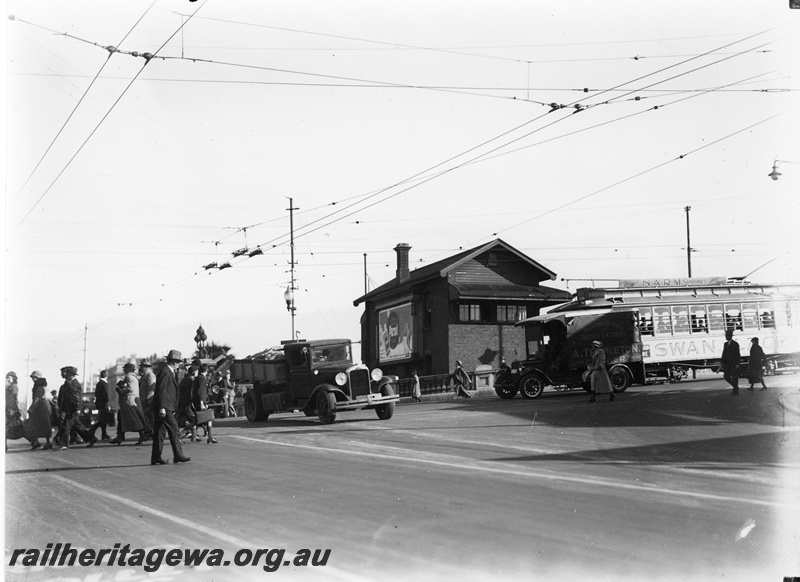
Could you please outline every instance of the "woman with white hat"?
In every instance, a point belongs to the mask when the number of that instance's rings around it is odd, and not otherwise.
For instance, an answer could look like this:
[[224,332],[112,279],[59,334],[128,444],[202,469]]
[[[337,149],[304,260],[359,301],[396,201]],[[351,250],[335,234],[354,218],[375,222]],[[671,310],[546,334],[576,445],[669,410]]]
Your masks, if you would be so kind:
[[592,397],[588,402],[596,402],[596,394],[610,394],[609,400],[613,401],[615,397],[609,375],[606,369],[606,356],[603,347],[602,342],[596,340],[592,342],[592,349],[591,360],[586,368],[590,371],[590,376]]

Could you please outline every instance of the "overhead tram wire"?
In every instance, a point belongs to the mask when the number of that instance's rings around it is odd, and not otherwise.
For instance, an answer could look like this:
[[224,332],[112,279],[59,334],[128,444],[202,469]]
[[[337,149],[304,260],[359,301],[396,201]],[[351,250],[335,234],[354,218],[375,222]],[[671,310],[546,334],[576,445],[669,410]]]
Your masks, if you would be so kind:
[[[689,95],[664,104],[660,104],[641,111],[635,112],[590,126],[578,129],[571,132],[550,138],[514,149],[505,151],[470,163],[476,163],[486,161],[521,151],[530,148],[542,145],[560,139],[624,120],[657,110],[660,110],[675,104],[704,95],[708,93],[717,92],[717,88],[709,88],[700,93]],[[775,71],[770,71],[739,81],[734,82],[728,85],[723,85],[722,87],[734,85],[772,73]]]
[[[591,96],[591,98],[595,98],[608,92],[615,89],[619,89],[636,82],[647,78],[690,62],[703,57],[720,50],[746,41],[776,29],[777,27],[772,28],[761,31],[722,46],[718,47],[677,63],[676,63],[626,82],[618,84],[610,89],[601,91],[597,94]],[[567,105],[568,107],[579,103],[587,99],[585,98],[573,102]],[[734,56],[740,56],[740,53]]]
[[[14,233],[21,226],[56,183],[87,144],[113,110],[147,66],[152,58],[154,58],[166,45],[191,19],[189,16],[189,19],[181,23],[180,27],[156,50],[150,58],[145,57],[145,63],[124,89],[95,127],[78,148],[71,158],[67,162],[59,173],[24,216],[14,229]],[[198,12],[205,4],[205,2],[196,9],[192,16]]]
[[[756,49],[773,44],[781,39],[768,42],[748,50],[737,53],[707,64],[674,76],[664,80],[652,84],[645,87],[645,89],[649,89],[655,85],[664,82],[672,80],[681,76],[695,72],[726,61],[742,55],[751,53]],[[640,90],[636,89],[632,90],[625,94],[606,101],[605,104],[613,101],[620,100],[627,96],[638,92]],[[775,72],[774,70],[769,72],[771,73]]]
[[[563,117],[547,125],[532,131],[527,134],[499,146],[490,151],[479,155],[471,159],[461,163],[453,167],[437,173],[409,187],[385,197],[364,207],[358,209],[344,216],[306,232],[295,234],[295,238],[299,238],[351,216],[397,196],[452,171],[471,164],[502,156],[525,148],[519,148],[510,152],[504,152],[491,157],[490,154],[508,146],[509,145],[516,142],[568,118],[569,117]],[[539,145],[558,139],[584,131],[609,124],[617,121],[652,111],[655,109],[650,107],[649,109],[628,115],[612,120],[598,124],[589,128],[584,128],[534,144],[525,147],[532,147],[532,145]],[[700,96],[702,94],[695,94],[675,101],[675,103]],[[353,207],[357,203],[341,210],[343,211]],[[328,218],[324,217],[307,226]],[[391,186],[383,190],[384,192],[395,186]],[[712,88],[706,92],[713,92]],[[463,154],[450,159],[453,160]],[[333,216],[330,213],[327,217]]]
[[572,200],[557,207],[548,210],[533,217],[525,220],[493,233],[489,238],[495,237],[499,234],[516,228],[574,204],[592,197],[603,192],[663,167],[674,162],[684,159],[691,155],[769,121],[784,114],[780,113],[769,117],[722,137],[696,148],[688,152],[639,172],[633,175],[578,198]]
[[[284,82],[241,80],[193,79],[184,78],[180,79],[166,78],[140,77],[140,81],[145,82],[228,84],[276,86],[340,88],[386,88],[382,85]],[[455,93],[461,93],[473,95],[483,95],[478,93],[467,93],[467,91],[493,91],[516,92],[530,91],[541,92],[587,92],[587,88],[567,87],[522,87],[504,86],[496,87],[419,85],[415,88],[429,90],[447,89]],[[680,94],[706,91],[706,88],[689,89],[685,88],[663,89],[636,89],[637,92],[645,93],[649,92],[664,95]],[[759,92],[763,93],[794,92],[799,89],[775,87],[776,88],[746,89],[730,89],[719,92]],[[38,77],[57,76],[61,78],[86,78],[87,75],[37,74]],[[621,92],[628,92],[630,89],[607,89],[593,88],[588,91]],[[496,96],[497,98],[510,99],[522,102],[529,102],[522,98],[511,98],[504,96]],[[113,76],[107,76],[103,79],[119,80],[123,77]],[[14,73],[21,75],[31,75],[34,73]],[[412,87],[397,87],[401,89],[406,89]],[[545,102],[531,101],[540,104]]]
[[[423,180],[415,185],[385,197],[375,202],[339,218],[326,223],[309,231],[303,232],[296,235],[297,238],[304,236],[339,221],[349,217],[357,213],[372,207],[382,202],[384,202],[401,194],[415,187],[423,184],[435,178],[450,172],[454,170],[487,157],[490,153],[494,152],[546,128],[551,126],[560,121],[562,121],[567,118],[565,117],[537,129],[523,136],[506,143],[490,151],[480,155],[472,159],[439,173],[435,174],[429,178]],[[359,204],[368,199],[383,193],[393,188],[397,187],[406,183],[412,179],[416,178],[425,173],[448,162],[458,158],[473,150],[483,146],[525,126],[526,125],[544,117],[544,115],[542,115],[533,120],[530,121],[491,139],[462,153],[412,176],[402,181],[382,189],[358,202],[329,214],[328,215],[310,223],[305,227],[309,227],[317,223],[325,220],[337,214],[345,211]],[[671,65],[662,69],[638,78],[631,82],[645,78],[646,78],[664,70],[668,70],[673,68],[678,65]],[[764,33],[764,31],[749,36],[743,39],[730,43],[725,46],[731,46],[749,39]],[[262,248],[267,245],[281,240],[285,235],[258,245],[258,248]],[[750,51],[743,51],[733,56],[740,56]],[[716,62],[721,62],[733,57],[727,57]],[[689,62],[696,59],[694,57],[684,62]],[[676,75],[668,80],[671,80],[682,75]],[[621,87],[630,83],[628,82],[617,86]],[[697,69],[684,73],[682,74],[688,74],[695,71]],[[605,125],[611,122],[607,122],[596,126]],[[632,114],[623,118],[627,118],[637,114]],[[657,82],[649,86],[651,87],[659,83]],[[710,66],[715,63],[710,64],[703,66],[705,67]],[[578,103],[584,99],[573,102]],[[645,112],[638,112],[638,115]],[[693,95],[689,98],[699,95]],[[653,110],[651,109],[645,110],[647,111]]]
[[[476,149],[503,137],[542,118],[553,111],[551,111],[526,122],[510,130],[506,131],[467,150],[416,174],[406,179],[395,184],[382,189],[371,195],[363,199],[366,200],[385,192],[393,188],[403,184],[428,172],[433,169],[445,164],[450,161],[454,160]],[[344,219],[394,197],[412,188],[408,188],[400,192],[395,193],[365,207],[339,218],[322,225],[312,230],[298,234],[295,238],[299,238]],[[662,71],[674,68],[683,63],[678,63],[658,70],[625,83],[620,84],[613,88],[619,88],[641,79],[657,74]],[[479,156],[474,159],[436,174],[420,183],[425,183],[435,178],[450,172],[461,167],[467,163],[471,163],[483,156]],[[198,273],[194,274],[174,283],[172,287],[173,290],[186,285],[190,283]],[[258,248],[264,248],[274,242],[273,247],[277,246],[286,242],[280,243],[281,239],[285,239],[288,235],[284,235],[258,245]],[[326,216],[314,221],[306,226],[310,226],[333,216],[349,209],[357,204],[354,204],[349,207],[330,213]],[[769,31],[763,31],[726,45],[712,50],[718,50],[744,41]],[[523,138],[517,138],[491,151],[495,151],[517,141]],[[250,257],[243,256],[238,258],[237,264],[250,258]],[[552,125],[551,123],[533,132],[543,129]],[[568,116],[560,119],[559,122],[572,116]],[[691,58],[684,62],[689,62],[695,58]],[[577,103],[587,98],[573,102]],[[209,271],[208,275],[213,274]],[[588,194],[584,199],[589,197]],[[482,155],[487,155],[491,152]]]
[[[104,69],[109,62],[114,51],[108,49],[108,56],[99,69],[58,131],[30,173],[12,201],[13,205],[22,193],[30,180],[33,176],[65,128]],[[122,44],[150,11],[155,4],[156,0],[153,1],[125,35],[117,44],[117,46]],[[50,31],[55,32],[51,30],[29,22],[23,19],[18,19],[15,17],[10,17],[17,21]],[[64,33],[62,33],[66,36],[71,36]]]
[[[422,183],[429,181],[434,178],[464,166],[468,164],[477,162],[479,160],[484,161],[482,160],[492,152],[487,152],[487,153],[477,157],[472,160],[469,161],[461,164],[443,172],[437,174],[433,176],[428,180],[423,181]],[[346,218],[358,212],[360,212],[377,204],[381,202],[383,202],[392,198],[402,193],[403,193],[416,186],[416,185],[411,187],[391,195],[386,197],[383,199],[367,206],[367,207],[359,209],[354,212],[349,214],[341,218]],[[554,123],[548,124],[548,125],[533,131],[526,135],[511,141],[501,146],[499,146],[493,150],[491,151],[497,151],[497,150],[507,146],[508,145],[535,133],[540,130],[553,125],[555,122]],[[302,236],[306,234],[310,234],[310,233],[330,225],[333,222],[331,222],[313,230],[302,234],[298,236]],[[680,101],[695,97],[700,95],[693,95],[680,100],[675,101]],[[652,74],[641,77],[638,79],[644,78],[648,76],[650,76],[656,73],[650,73]],[[763,33],[758,33],[747,38],[751,38],[758,35]],[[607,123],[599,124],[596,127],[603,125],[605,125],[611,122],[605,122]],[[745,51],[741,53],[738,54],[744,54],[748,52],[749,51]],[[674,66],[670,66],[663,70],[665,70],[673,67]],[[725,59],[721,59],[720,63],[723,60],[728,60],[727,58]],[[628,115],[630,116],[625,116],[625,118],[630,117],[633,115]],[[560,121],[567,118],[561,118],[561,119],[557,121]],[[648,110],[645,111],[649,111],[653,109],[652,108]],[[545,140],[548,141],[553,141],[551,140]],[[500,155],[505,155],[503,154],[497,154]],[[644,112],[638,112],[640,113],[638,114],[642,113]],[[735,43],[730,43],[733,44],[737,44]],[[578,133],[576,132],[571,132],[574,133]],[[747,39],[743,39],[741,40],[745,40]],[[742,41],[738,41],[736,42],[740,42]],[[761,47],[757,47],[755,48],[759,48]],[[582,131],[584,130],[580,130],[578,131]],[[715,143],[717,142],[713,142],[711,143]],[[535,217],[533,218],[537,218],[539,217]],[[688,71],[687,73],[684,74],[688,74]],[[692,60],[694,59],[689,59]],[[692,72],[694,71],[689,71]],[[765,73],[768,74],[770,73]],[[757,75],[760,76],[762,75]],[[749,79],[744,79],[747,80]],[[544,143],[546,142],[541,142]],[[518,148],[521,149],[523,148]],[[498,156],[493,156],[496,157]],[[421,184],[416,184],[419,185]]]
[[[573,62],[599,60],[603,59],[530,60],[511,57],[498,57],[479,53],[463,52],[463,50],[499,50],[573,46],[590,46],[614,44],[627,44],[649,42],[680,41],[713,38],[732,35],[710,35],[661,39],[647,39],[624,41],[568,43],[536,45],[522,45],[478,47],[460,47],[438,48],[369,39],[294,29],[260,24],[256,23],[206,17],[198,17],[199,20],[214,21],[250,27],[263,28],[306,35],[317,36],[335,39],[382,45],[388,46],[385,50],[395,50],[399,49],[438,52],[460,56],[500,60],[523,63],[532,62],[536,63],[559,62]],[[616,60],[624,59],[655,58],[676,58],[690,55],[658,55],[643,57],[637,55],[632,57],[617,57]],[[353,49],[340,48],[334,49],[323,48],[319,49],[301,49],[306,50],[373,50],[357,48]],[[182,16],[181,12],[169,11]]]

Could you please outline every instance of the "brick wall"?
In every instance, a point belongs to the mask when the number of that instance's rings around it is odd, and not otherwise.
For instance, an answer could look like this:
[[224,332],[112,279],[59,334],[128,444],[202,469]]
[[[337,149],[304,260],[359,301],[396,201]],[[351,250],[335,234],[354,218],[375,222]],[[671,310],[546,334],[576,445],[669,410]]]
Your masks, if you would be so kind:
[[524,328],[510,325],[465,324],[450,324],[449,329],[449,344],[450,370],[454,369],[456,360],[461,360],[466,370],[472,373],[478,365],[489,365],[497,369],[503,356],[509,364],[516,359],[523,359],[525,355]]

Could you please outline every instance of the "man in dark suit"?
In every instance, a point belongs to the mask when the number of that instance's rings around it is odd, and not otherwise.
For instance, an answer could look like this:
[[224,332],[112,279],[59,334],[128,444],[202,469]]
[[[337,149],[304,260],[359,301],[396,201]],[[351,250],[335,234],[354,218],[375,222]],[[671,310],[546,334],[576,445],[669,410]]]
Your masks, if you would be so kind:
[[158,372],[153,399],[154,421],[154,432],[151,456],[151,465],[162,465],[170,462],[162,457],[164,434],[168,434],[172,448],[174,463],[187,462],[191,459],[183,454],[175,413],[178,403],[178,386],[175,374],[175,369],[182,360],[180,351],[170,350],[166,358],[166,362]]
[[733,338],[733,329],[726,329],[726,339],[721,358],[721,365],[725,379],[733,388],[731,395],[739,395],[738,380],[738,370],[741,357],[739,344]]
[[65,381],[59,390],[58,397],[61,423],[59,433],[61,440],[61,450],[67,450],[71,434],[73,430],[79,434],[84,441],[88,443],[87,447],[92,447],[98,440],[92,435],[80,421],[79,414],[82,393],[80,382],[76,379],[77,373],[77,368],[71,366],[61,367],[61,376]]
[[107,430],[107,424],[110,413],[108,385],[106,370],[100,370],[99,380],[95,388],[95,407],[98,411],[98,420],[89,428],[89,432],[94,436],[96,432],[97,428],[101,428],[101,437],[103,441],[110,440]]

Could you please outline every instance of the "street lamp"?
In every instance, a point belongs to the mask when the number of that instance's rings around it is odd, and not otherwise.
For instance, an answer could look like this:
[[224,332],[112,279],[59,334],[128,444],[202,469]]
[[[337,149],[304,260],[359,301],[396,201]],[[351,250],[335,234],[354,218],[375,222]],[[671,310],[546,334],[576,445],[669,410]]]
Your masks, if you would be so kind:
[[293,288],[291,284],[290,284],[284,293],[284,299],[286,303],[287,311],[289,311],[291,315],[292,327],[292,336],[293,340],[295,336],[295,313],[296,309],[294,303],[294,297]]
[[778,165],[781,163],[791,163],[796,164],[800,162],[781,160],[775,159],[773,164],[772,171],[768,175],[773,181],[777,181],[782,174],[778,171]]

